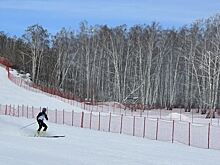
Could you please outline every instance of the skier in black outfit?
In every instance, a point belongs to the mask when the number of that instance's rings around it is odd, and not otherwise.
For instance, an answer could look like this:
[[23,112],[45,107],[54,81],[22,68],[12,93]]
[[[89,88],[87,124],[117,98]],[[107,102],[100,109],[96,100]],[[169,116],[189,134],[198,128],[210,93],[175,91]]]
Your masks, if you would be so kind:
[[42,128],[43,127],[44,127],[43,131],[46,131],[48,127],[47,126],[44,122],[44,119],[48,120],[48,118],[46,112],[46,108],[44,108],[43,107],[42,112],[40,112],[37,116],[37,121],[39,125],[39,129],[37,130],[38,134]]

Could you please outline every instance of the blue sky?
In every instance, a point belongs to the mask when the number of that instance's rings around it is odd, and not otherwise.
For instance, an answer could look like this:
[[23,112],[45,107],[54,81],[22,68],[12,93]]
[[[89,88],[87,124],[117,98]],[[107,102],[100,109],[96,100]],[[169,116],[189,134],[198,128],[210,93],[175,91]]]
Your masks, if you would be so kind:
[[119,25],[125,24],[129,27],[138,24],[149,24],[155,21],[160,23],[163,28],[170,28],[174,27],[177,28],[184,25],[188,25],[198,19],[207,18],[220,12],[220,0],[0,0],[0,17],[1,23],[0,30],[12,36],[14,35],[21,36],[27,27],[36,23],[41,25],[51,33],[54,34],[59,31],[63,27],[70,28],[76,30],[79,28],[79,22],[86,20],[89,25],[107,25],[113,27]]

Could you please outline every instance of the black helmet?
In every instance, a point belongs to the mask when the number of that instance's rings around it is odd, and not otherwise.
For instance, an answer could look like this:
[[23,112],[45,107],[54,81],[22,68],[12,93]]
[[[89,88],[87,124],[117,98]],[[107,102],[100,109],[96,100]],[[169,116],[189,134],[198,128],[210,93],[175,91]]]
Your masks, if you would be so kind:
[[46,112],[46,110],[48,109],[44,108],[43,107],[42,112]]

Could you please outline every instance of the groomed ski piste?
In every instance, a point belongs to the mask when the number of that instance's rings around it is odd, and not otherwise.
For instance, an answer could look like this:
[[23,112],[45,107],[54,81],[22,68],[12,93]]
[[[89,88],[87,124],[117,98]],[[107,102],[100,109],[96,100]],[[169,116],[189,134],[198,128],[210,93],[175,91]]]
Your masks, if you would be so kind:
[[[88,129],[83,129],[65,125],[60,125],[52,123],[48,123],[48,135],[65,135],[65,137],[59,138],[46,138],[34,137],[37,127],[38,127],[36,123],[28,127],[21,129],[23,127],[31,123],[35,122],[35,119],[19,118],[11,116],[0,115],[0,165],[37,165],[41,164],[50,165],[113,165],[192,165],[218,165],[220,162],[220,151],[218,150],[196,148],[181,144],[156,141],[127,135],[96,131]],[[0,66],[0,104],[12,104],[29,105],[37,107],[50,107],[51,109],[60,108],[71,109],[75,107],[51,97],[39,93],[31,92],[17,86],[8,79],[6,69]]]

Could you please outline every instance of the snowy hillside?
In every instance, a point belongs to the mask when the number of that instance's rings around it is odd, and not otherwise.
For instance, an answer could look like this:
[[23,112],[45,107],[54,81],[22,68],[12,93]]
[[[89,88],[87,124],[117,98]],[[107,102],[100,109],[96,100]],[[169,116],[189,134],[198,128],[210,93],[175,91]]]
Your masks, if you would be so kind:
[[81,110],[77,107],[74,107],[59,100],[52,97],[50,97],[41,93],[32,92],[23,88],[21,88],[12,82],[7,78],[7,74],[6,69],[0,66],[0,93],[1,91],[0,98],[0,104],[6,105],[27,105],[37,107],[48,107],[48,108],[53,110],[55,109],[64,110],[62,109],[69,110],[76,110],[76,109],[80,111]]
[[[49,135],[65,135],[65,138],[53,138],[33,137],[33,136],[37,128],[37,123],[21,130],[22,127],[31,123],[35,122],[35,119],[20,118],[1,115],[0,118],[0,165],[37,165],[41,164],[50,165],[119,165],[218,165],[220,162],[220,150],[203,149],[191,147],[177,143],[173,144],[166,142],[155,141],[126,135],[102,132],[78,128],[65,125],[59,125],[52,123],[47,123],[49,127],[48,132]],[[28,91],[15,85],[8,80],[6,71],[0,66],[0,104],[15,104],[35,106],[37,107],[44,106],[50,107],[51,109],[62,108],[71,109],[75,107],[45,95]]]

